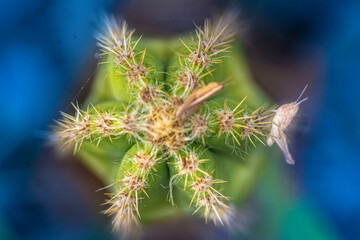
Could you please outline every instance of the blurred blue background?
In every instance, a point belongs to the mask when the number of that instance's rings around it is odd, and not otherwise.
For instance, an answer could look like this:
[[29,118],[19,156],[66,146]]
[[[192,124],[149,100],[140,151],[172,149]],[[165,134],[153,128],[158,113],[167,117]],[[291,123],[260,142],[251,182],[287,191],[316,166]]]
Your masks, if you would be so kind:
[[[94,33],[103,14],[108,12],[122,14],[142,32],[158,35],[169,35],[192,28],[192,20],[200,20],[230,6],[239,5],[246,29],[244,44],[249,56],[249,63],[256,79],[266,92],[278,102],[282,103],[296,96],[307,82],[310,86],[310,99],[304,106],[305,116],[310,122],[304,134],[300,134],[297,142],[298,162],[290,172],[300,193],[297,208],[307,204],[319,215],[334,239],[360,239],[360,147],[360,111],[358,105],[360,99],[360,1],[295,1],[279,0],[209,1],[166,1],[162,0],[146,1],[78,0],[53,0],[49,1],[1,0],[0,5],[0,117],[0,239],[111,239],[107,221],[98,214],[101,197],[96,201],[87,199],[88,194],[92,194],[94,187],[102,184],[96,181],[84,170],[69,162],[59,164],[53,152],[46,148],[48,127],[58,115],[59,110],[67,111],[70,102],[86,93],[87,81],[96,68]],[[301,221],[299,226],[281,228],[277,239],[296,239],[287,237],[297,235],[292,230],[301,232]],[[80,179],[93,179],[90,183]],[[83,85],[86,89],[79,92]]]

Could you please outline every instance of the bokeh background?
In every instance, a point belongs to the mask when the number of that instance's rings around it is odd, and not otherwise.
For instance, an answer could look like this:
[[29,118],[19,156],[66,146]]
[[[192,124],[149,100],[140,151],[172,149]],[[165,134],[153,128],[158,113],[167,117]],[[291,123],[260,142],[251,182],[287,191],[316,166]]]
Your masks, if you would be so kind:
[[[210,17],[227,9],[238,9],[241,22],[241,38],[252,74],[263,90],[279,104],[294,100],[308,82],[310,100],[303,104],[300,119],[294,132],[291,146],[298,163],[292,168],[279,161],[280,166],[270,172],[265,172],[254,193],[257,209],[256,226],[238,239],[360,239],[360,92],[360,1],[308,0],[299,1],[281,0],[241,0],[237,1],[203,0],[141,0],[125,1],[103,0],[10,0],[0,0],[0,189],[0,239],[111,239],[109,220],[100,214],[103,196],[93,192],[103,185],[77,161],[61,161],[50,146],[48,137],[49,126],[59,115],[59,110],[68,111],[72,100],[81,101],[91,85],[91,77],[96,70],[96,44],[93,37],[104,14],[109,13],[124,16],[132,26],[145,35],[160,37],[170,36],[193,29],[193,22],[201,23],[205,17]],[[181,239],[181,228],[172,226],[165,228],[160,226],[149,230],[147,239],[166,239],[166,229],[173,232],[172,239]],[[199,235],[198,239],[224,239],[224,234],[216,230],[209,230]],[[274,180],[278,186],[275,190],[268,184]],[[287,181],[277,181],[274,172]],[[186,227],[185,221],[179,226]]]

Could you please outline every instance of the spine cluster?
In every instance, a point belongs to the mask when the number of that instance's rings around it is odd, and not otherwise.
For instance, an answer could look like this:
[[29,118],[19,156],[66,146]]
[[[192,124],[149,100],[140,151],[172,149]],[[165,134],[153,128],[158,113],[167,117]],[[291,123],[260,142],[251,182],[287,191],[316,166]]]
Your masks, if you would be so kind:
[[138,147],[132,156],[128,156],[121,164],[118,180],[114,184],[114,192],[110,194],[110,199],[105,203],[110,206],[105,212],[105,214],[114,215],[113,225],[115,230],[121,230],[132,229],[139,225],[138,218],[140,218],[139,207],[139,202],[144,198],[150,198],[146,190],[149,186],[151,181],[151,175],[157,172],[156,165],[162,158],[157,156],[157,151],[154,149],[150,150],[145,146],[144,148]]
[[227,137],[231,136],[231,139],[233,139],[237,145],[241,145],[241,141],[245,142],[249,141],[256,148],[255,139],[264,145],[266,144],[260,139],[268,134],[272,124],[272,120],[274,113],[270,110],[260,107],[255,110],[251,111],[245,107],[241,107],[242,103],[246,100],[246,96],[236,107],[232,109],[227,106],[227,101],[225,100],[223,109],[217,112],[217,121],[214,123],[218,125],[218,136],[224,135]]
[[[213,221],[216,226],[220,222],[223,226],[223,218],[227,216],[222,214],[233,210],[224,203],[227,199],[220,191],[216,185],[225,182],[218,179],[213,179],[214,167],[211,162],[211,155],[209,159],[203,159],[199,153],[194,149],[189,152],[182,153],[175,156],[173,161],[167,163],[174,166],[171,168],[176,171],[170,180],[170,188],[175,183],[183,187],[182,189],[188,192],[189,197],[191,196],[190,206],[194,205],[195,207],[194,213],[198,212],[201,209],[203,209],[203,215],[206,221],[209,219]],[[170,196],[172,201],[172,193]]]

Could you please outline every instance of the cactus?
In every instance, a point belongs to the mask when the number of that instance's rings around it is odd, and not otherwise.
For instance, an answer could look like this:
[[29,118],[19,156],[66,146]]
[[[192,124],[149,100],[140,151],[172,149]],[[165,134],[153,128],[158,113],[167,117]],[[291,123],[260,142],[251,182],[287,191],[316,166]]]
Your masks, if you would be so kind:
[[[168,55],[151,46],[156,43],[148,41],[149,52],[140,37],[134,38],[134,30],[129,30],[125,21],[117,22],[114,18],[108,19],[103,33],[97,36],[99,46],[101,50],[101,66],[92,90],[83,108],[74,104],[75,114],[71,115],[62,112],[63,118],[57,122],[53,135],[58,145],[66,149],[73,149],[74,153],[79,155],[84,163],[107,184],[105,204],[109,207],[103,213],[114,216],[113,228],[126,236],[136,233],[141,224],[147,224],[175,216],[198,213],[218,226],[235,226],[239,214],[236,205],[243,200],[250,190],[266,158],[260,152],[264,151],[266,137],[270,146],[274,140],[283,150],[288,152],[284,131],[293,118],[289,116],[286,124],[280,125],[289,114],[282,110],[280,116],[276,108],[259,105],[262,101],[269,102],[249,79],[239,54],[233,54],[240,48],[233,40],[235,33],[230,17],[223,17],[215,21],[206,20],[203,26],[196,27],[194,35],[177,40],[176,53]],[[298,108],[297,100],[291,107]]]

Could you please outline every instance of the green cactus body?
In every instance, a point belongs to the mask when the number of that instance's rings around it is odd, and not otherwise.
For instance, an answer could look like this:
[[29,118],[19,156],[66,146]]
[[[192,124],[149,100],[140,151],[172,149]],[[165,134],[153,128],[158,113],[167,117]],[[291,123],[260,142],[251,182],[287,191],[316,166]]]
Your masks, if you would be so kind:
[[[252,82],[238,44],[229,44],[234,35],[228,18],[222,18],[212,23],[206,19],[204,27],[197,27],[194,36],[180,40],[170,40],[171,48],[164,46],[166,41],[135,38],[124,22],[118,25],[114,19],[108,20],[106,31],[98,37],[102,58],[94,86],[83,109],[74,105],[76,112],[74,116],[63,114],[63,119],[59,121],[54,134],[66,148],[71,148],[80,155],[83,162],[108,185],[107,214],[114,216],[114,228],[129,236],[140,224],[147,224],[173,217],[199,212],[206,219],[220,226],[233,224],[237,214],[236,205],[244,201],[249,194],[266,159],[264,141],[274,127],[272,120],[276,112],[261,106],[267,99]],[[148,45],[152,58],[147,55],[144,45]],[[231,76],[232,80],[225,80]],[[230,51],[232,45],[236,46]]]

